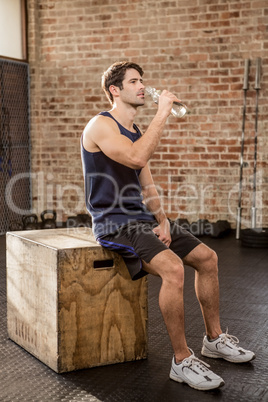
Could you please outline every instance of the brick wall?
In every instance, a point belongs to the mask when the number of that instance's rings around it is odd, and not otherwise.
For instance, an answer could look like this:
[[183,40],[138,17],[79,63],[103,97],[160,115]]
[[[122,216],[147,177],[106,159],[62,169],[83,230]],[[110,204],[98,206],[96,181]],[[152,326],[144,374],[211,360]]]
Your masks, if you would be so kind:
[[[266,0],[251,1],[233,0],[174,0],[169,1],[113,0],[60,0],[28,0],[28,16],[29,56],[31,80],[31,122],[33,189],[34,206],[40,214],[43,209],[54,207],[57,211],[59,220],[65,220],[67,216],[85,211],[80,155],[80,135],[87,121],[101,110],[109,109],[109,105],[100,87],[100,75],[114,61],[128,59],[140,64],[145,72],[145,83],[161,89],[166,88],[177,94],[188,106],[190,113],[180,120],[170,116],[162,139],[150,163],[154,178],[168,215],[173,218],[186,218],[191,222],[199,218],[206,218],[212,221],[227,219],[235,227],[236,208],[238,203],[238,192],[243,101],[243,87],[244,59],[251,59],[250,68],[245,137],[243,195],[243,224],[250,227],[250,210],[252,203],[255,109],[256,93],[254,89],[256,57],[262,57],[261,89],[259,96],[257,188],[258,225],[268,225],[268,167],[267,163],[268,145],[268,108],[267,104],[268,86],[268,38],[267,34],[268,12]],[[149,100],[146,106],[138,112],[137,122],[144,131],[155,113],[155,107]]]

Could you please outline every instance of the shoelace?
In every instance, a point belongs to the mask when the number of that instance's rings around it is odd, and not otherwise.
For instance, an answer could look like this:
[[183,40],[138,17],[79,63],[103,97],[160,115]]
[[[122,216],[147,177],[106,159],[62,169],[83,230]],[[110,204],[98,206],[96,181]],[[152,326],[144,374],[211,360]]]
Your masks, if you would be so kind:
[[[183,362],[186,363],[188,367],[194,369],[195,365],[203,371],[208,371],[208,369],[210,366],[210,365],[198,359],[196,356],[192,355],[187,359]],[[206,367],[203,367],[204,366]]]
[[226,344],[228,340],[229,341],[233,344],[236,345],[239,343],[239,339],[236,337],[232,335],[228,334],[228,327],[226,331],[226,332],[222,338],[221,336],[221,342],[225,344]]

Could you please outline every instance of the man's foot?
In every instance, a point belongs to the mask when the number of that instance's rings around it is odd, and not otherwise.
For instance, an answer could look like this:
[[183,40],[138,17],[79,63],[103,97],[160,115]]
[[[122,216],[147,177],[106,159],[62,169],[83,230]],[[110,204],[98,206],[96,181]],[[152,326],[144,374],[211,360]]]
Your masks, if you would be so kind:
[[187,383],[191,387],[200,390],[209,390],[213,389],[218,388],[224,385],[223,379],[208,369],[209,365],[203,362],[196,357],[191,349],[192,355],[184,359],[181,363],[177,364],[175,361],[175,356],[173,357],[171,369],[170,374],[170,378],[175,381],[182,383]]
[[230,362],[237,363],[241,363],[248,362],[255,359],[255,355],[252,351],[246,350],[238,346],[239,340],[234,336],[229,335],[227,332],[224,334],[220,334],[218,338],[212,341],[208,340],[207,336],[204,337],[202,350],[200,351],[203,356],[214,358],[222,358]]

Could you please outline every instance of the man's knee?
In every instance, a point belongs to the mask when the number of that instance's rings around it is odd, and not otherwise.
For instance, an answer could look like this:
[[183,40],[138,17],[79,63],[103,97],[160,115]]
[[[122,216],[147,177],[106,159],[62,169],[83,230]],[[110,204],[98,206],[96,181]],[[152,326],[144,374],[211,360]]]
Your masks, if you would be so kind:
[[171,250],[167,249],[159,253],[154,257],[152,259],[149,264],[143,261],[143,267],[145,271],[151,274],[156,275],[161,277],[163,282],[167,283],[171,286],[175,285],[178,286],[183,286],[184,280],[184,265],[181,259],[175,254]]
[[207,260],[208,260],[213,264],[218,265],[218,258],[217,253],[213,250],[207,247]]
[[166,261],[167,266],[165,270],[163,271],[162,280],[170,283],[170,285],[174,285],[177,287],[183,287],[184,283],[184,267],[182,262],[178,259],[178,261]]
[[218,273],[218,257],[215,251],[208,247],[205,247],[203,251],[202,260],[202,265],[203,269],[212,273]]

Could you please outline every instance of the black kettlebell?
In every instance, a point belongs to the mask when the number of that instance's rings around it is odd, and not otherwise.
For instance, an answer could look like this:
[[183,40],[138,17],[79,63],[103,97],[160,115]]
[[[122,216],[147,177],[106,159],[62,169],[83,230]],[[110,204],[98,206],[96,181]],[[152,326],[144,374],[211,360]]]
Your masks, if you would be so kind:
[[[55,211],[53,210],[46,210],[41,213],[42,227],[44,229],[52,229],[56,228],[56,218],[57,216]],[[48,217],[49,216],[51,217]]]
[[79,218],[81,222],[80,226],[87,227],[91,227],[92,225],[92,221],[91,217],[87,214],[78,214],[77,217]]
[[23,227],[24,230],[37,230],[38,228],[38,218],[36,214],[31,214],[29,215],[25,215],[22,217]]
[[67,219],[67,227],[70,228],[75,228],[79,226],[81,221],[77,216],[69,216]]
[[11,221],[9,230],[12,231],[19,231],[23,230],[23,224],[21,222],[17,221]]
[[67,218],[67,226],[68,228],[77,227],[91,227],[92,225],[90,216],[87,214],[79,214],[75,216],[71,216]]

